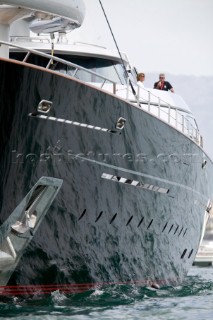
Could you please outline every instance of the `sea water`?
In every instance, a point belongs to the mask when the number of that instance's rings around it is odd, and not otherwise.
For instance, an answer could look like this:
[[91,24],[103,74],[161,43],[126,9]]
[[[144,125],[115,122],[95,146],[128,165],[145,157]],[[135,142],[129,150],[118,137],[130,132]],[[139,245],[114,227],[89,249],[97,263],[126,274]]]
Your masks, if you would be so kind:
[[10,319],[14,317],[17,320],[40,320],[73,319],[77,320],[96,319],[150,319],[154,320],[165,319],[169,320],[188,319],[198,319],[200,320],[213,319],[213,267],[192,267],[185,281],[181,286],[175,287],[165,287],[160,289],[144,288],[133,286],[122,285],[110,286],[82,293],[65,295],[57,291],[47,296],[34,296],[30,298],[18,298],[16,297],[4,298],[0,302],[0,317],[6,319]]

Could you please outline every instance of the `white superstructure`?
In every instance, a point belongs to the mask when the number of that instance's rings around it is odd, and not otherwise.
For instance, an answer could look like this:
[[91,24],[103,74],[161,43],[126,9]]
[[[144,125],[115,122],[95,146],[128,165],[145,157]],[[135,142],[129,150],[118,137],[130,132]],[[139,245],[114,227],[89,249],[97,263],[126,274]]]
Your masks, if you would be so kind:
[[[63,32],[74,29],[81,26],[84,19],[85,11],[84,4],[82,0],[59,0],[61,1],[51,0],[22,0],[18,1],[14,0],[0,0],[0,39],[4,41],[9,41],[9,35],[10,25],[14,22],[18,20],[26,18],[30,18],[29,26],[32,31],[36,33],[46,33]],[[3,46],[0,50],[0,56],[8,57],[8,48]]]

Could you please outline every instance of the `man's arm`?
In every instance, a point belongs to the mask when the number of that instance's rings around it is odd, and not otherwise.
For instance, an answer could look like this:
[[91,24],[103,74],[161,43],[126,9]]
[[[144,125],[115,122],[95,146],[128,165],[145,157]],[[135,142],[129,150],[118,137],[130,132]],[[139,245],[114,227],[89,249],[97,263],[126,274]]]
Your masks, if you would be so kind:
[[170,83],[168,81],[168,89],[172,92],[174,93],[174,89]]

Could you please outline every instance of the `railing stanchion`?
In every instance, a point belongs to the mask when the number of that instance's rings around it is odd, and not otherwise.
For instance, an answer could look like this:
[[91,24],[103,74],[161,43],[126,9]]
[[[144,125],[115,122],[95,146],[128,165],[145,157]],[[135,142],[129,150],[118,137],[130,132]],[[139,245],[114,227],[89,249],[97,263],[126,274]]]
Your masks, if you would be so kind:
[[158,98],[158,105],[160,108],[161,104],[161,100],[159,96]]
[[194,138],[194,128],[192,124],[191,123],[192,134],[191,132],[192,138],[193,140]]
[[127,86],[126,99],[129,100],[129,76],[127,79]]
[[23,62],[26,62],[30,54],[29,50],[23,60]]
[[178,113],[176,108],[175,110],[175,127],[178,128],[178,118],[177,120],[178,117]]
[[46,69],[49,69],[50,65],[53,63],[53,59],[51,58],[48,63],[46,67]]
[[150,91],[148,91],[148,110],[150,113],[150,101],[151,95]]
[[79,69],[77,68],[76,68],[72,76],[75,77],[76,74]]
[[186,119],[187,135],[190,136],[190,124],[189,126],[190,123],[188,119]]
[[116,94],[116,84],[117,83],[113,82],[113,94]]
[[184,119],[185,119],[183,114],[182,117],[182,131],[184,134]]
[[171,111],[170,104],[168,107],[168,122],[170,125],[170,119],[171,113],[170,115]]
[[158,116],[160,119],[160,112],[161,104],[161,100],[159,96],[158,99]]
[[197,129],[195,129],[196,139],[196,141],[199,145],[199,134]]
[[[101,86],[102,89],[104,85],[106,81],[106,80],[104,80]],[[113,91],[113,93],[114,93],[114,92]]]
[[137,96],[136,97],[137,101],[137,105],[139,108],[139,103],[140,91],[140,87],[138,84],[137,89]]

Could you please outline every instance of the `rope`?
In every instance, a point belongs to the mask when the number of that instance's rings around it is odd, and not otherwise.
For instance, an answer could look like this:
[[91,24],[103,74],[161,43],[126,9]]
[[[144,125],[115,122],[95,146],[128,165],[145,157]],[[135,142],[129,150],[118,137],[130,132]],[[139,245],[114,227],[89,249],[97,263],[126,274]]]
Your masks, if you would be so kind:
[[[115,44],[121,60],[125,73],[126,77],[127,80],[129,78],[123,59],[118,46],[115,38],[113,33],[108,19],[106,13],[102,4],[101,0],[99,0],[99,2],[101,6],[103,12],[109,28]],[[135,97],[136,95],[136,93],[134,88],[130,80],[131,79],[129,79],[129,83],[131,88],[134,95]]]

